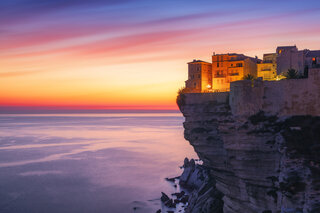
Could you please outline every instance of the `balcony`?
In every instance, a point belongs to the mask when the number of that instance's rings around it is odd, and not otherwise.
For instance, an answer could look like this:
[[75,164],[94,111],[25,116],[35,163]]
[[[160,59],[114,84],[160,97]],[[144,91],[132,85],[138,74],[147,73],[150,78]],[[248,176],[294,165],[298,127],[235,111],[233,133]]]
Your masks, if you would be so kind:
[[238,73],[230,73],[229,76],[238,76],[240,74]]
[[215,73],[214,78],[225,78],[227,76],[224,74],[216,74]]

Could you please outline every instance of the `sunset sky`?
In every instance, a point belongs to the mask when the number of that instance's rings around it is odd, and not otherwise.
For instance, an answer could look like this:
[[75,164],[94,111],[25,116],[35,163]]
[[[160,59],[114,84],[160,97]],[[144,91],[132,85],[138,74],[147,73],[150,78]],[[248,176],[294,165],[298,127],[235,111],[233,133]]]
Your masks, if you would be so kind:
[[296,44],[299,49],[320,49],[320,0],[278,0],[232,1],[199,0],[195,1],[181,0],[107,0],[0,0],[0,106],[39,107],[55,106],[77,108],[136,109],[177,109],[175,102],[176,93],[187,78],[187,62],[196,59],[210,61],[212,52],[221,53],[235,52],[262,58],[263,53],[275,52],[276,46]]

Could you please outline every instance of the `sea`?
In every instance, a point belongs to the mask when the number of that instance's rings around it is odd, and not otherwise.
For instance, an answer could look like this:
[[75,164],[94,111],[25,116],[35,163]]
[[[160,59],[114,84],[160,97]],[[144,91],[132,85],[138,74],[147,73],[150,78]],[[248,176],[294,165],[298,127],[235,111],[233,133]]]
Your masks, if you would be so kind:
[[181,166],[185,157],[192,158],[198,158],[192,147],[183,137],[183,127],[184,117],[179,113],[137,113],[43,114],[0,114],[0,213],[46,213],[81,212],[128,213],[132,212],[155,213],[158,209],[167,212],[160,200],[162,191],[169,195],[181,189],[173,183],[165,180],[165,178],[176,177],[182,173]]

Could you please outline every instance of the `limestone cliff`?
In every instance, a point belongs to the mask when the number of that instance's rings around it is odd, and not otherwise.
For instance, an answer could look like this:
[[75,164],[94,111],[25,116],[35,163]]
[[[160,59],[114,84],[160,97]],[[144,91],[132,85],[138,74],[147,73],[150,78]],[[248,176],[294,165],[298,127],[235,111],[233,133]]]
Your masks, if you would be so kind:
[[242,116],[233,114],[228,93],[217,93],[215,94],[183,94],[179,100],[179,107],[185,118],[184,126],[185,130],[185,137],[195,149],[204,166],[210,170],[210,175],[215,179],[215,188],[223,194],[223,213],[248,213],[305,212],[316,213],[320,212],[320,117],[305,115],[292,115],[272,114],[261,111],[256,112],[251,115]]

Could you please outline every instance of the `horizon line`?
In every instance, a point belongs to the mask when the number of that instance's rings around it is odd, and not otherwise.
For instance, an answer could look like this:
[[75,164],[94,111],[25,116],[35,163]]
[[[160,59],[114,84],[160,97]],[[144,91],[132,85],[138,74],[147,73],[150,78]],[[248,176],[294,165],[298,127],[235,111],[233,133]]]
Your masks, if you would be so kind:
[[164,106],[0,106],[0,114],[37,114],[68,113],[133,113],[137,112],[142,113],[155,112],[162,113],[160,112],[167,113],[172,113],[179,112],[178,107],[170,106],[172,107]]

